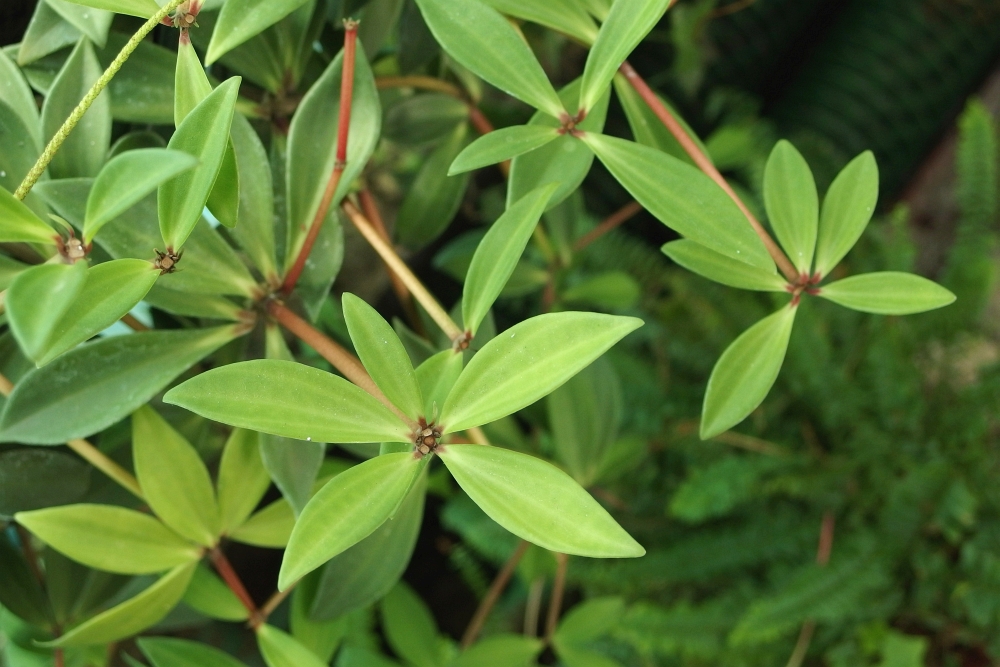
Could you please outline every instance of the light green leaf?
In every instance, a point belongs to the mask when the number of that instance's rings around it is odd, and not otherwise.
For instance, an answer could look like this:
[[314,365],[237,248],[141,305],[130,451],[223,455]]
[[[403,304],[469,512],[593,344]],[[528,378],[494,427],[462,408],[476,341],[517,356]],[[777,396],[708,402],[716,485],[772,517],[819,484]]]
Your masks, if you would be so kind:
[[519,537],[551,551],[598,558],[642,557],[646,551],[604,509],[601,505],[563,471],[542,459],[497,447],[450,444],[438,449],[438,453],[458,483],[474,502],[496,522]]
[[[660,150],[693,166],[693,160],[673,135],[628,82],[628,80],[620,73],[614,77],[614,87],[618,98],[624,111],[636,143]],[[658,95],[658,99],[678,122],[702,153],[710,158],[710,153],[701,140],[669,102]]]
[[932,281],[916,275],[900,272],[875,272],[842,279],[822,287],[818,295],[853,310],[886,315],[903,315],[924,312],[946,306],[955,301],[956,297],[952,292]]
[[424,415],[424,400],[409,358],[402,344],[392,328],[377,311],[361,299],[350,293],[344,293],[342,302],[344,317],[353,343],[358,356],[376,384],[390,401],[409,417],[415,421]]
[[132,440],[135,471],[146,502],[161,520],[180,534],[207,547],[215,546],[220,530],[219,510],[208,471],[195,449],[177,431],[149,406],[143,406],[132,414]]
[[188,606],[202,614],[214,619],[236,622],[247,620],[248,612],[246,608],[228,586],[201,562],[196,569],[187,590],[184,595],[183,600]]
[[542,125],[516,125],[491,132],[481,137],[463,149],[449,167],[448,176],[495,164],[539,148],[558,138],[561,133],[555,128]]
[[134,635],[162,620],[181,599],[192,577],[197,563],[192,563],[178,566],[136,596],[86,621],[47,645],[52,646],[78,646],[92,644],[105,644]]
[[326,667],[314,653],[300,643],[292,636],[268,624],[263,624],[257,630],[258,647],[268,667]]
[[0,415],[0,441],[35,444],[57,444],[96,433],[124,418],[159,392],[171,381],[198,361],[245,331],[242,325],[230,325],[210,329],[151,331],[107,338],[77,348],[44,367],[31,372],[18,382]]
[[665,153],[636,143],[588,132],[583,139],[597,155],[617,180],[651,213],[669,227],[684,236],[724,255],[774,273],[775,266],[763,244],[736,205],[715,183],[700,171]]
[[245,667],[243,663],[214,647],[197,642],[168,637],[140,637],[137,641],[138,646],[155,667]]
[[777,273],[768,271],[734,259],[710,249],[692,240],[683,239],[663,244],[661,251],[679,265],[710,280],[733,287],[750,290],[779,292],[786,291],[786,282]]
[[625,614],[625,604],[621,597],[600,597],[590,599],[572,608],[561,620],[553,638],[557,649],[574,645],[589,643],[607,634],[621,622]]
[[463,370],[463,354],[449,349],[437,353],[425,360],[416,370],[417,379],[425,399],[424,412],[430,422],[435,420],[452,388]]
[[819,209],[818,197],[812,173],[806,161],[790,142],[781,139],[774,147],[767,162],[764,175],[764,200],[771,226],[789,258],[801,274],[809,275],[816,244]]
[[46,264],[34,267],[22,273],[13,281],[6,298],[6,305],[12,331],[21,348],[30,359],[37,360],[43,353],[59,319],[70,309],[86,281],[87,271],[86,261],[71,265],[61,264]]
[[478,246],[466,275],[462,301],[462,308],[464,325],[474,336],[480,325],[511,276],[542,214],[546,209],[549,201],[558,186],[551,183],[533,190],[508,208],[492,226]]
[[597,26],[579,2],[572,0],[554,0],[543,2],[535,0],[485,0],[487,4],[507,15],[539,24],[576,38],[587,44],[592,44],[598,35]]
[[29,85],[20,69],[3,50],[0,50],[0,86],[4,92],[3,101],[23,122],[37,148],[41,148],[42,140],[39,111],[34,96]]
[[253,431],[242,429],[234,429],[224,447],[219,467],[217,483],[217,490],[221,524],[221,528],[224,533],[228,532],[244,523],[256,507],[270,486],[271,480],[262,462],[259,445],[259,434]]
[[620,663],[594,650],[588,648],[576,646],[566,646],[558,651],[559,658],[566,667],[623,667]]
[[784,359],[797,308],[789,305],[756,323],[737,338],[725,351],[716,363],[709,380],[704,401],[700,431],[701,439],[707,439],[713,437],[739,423],[760,405],[774,384]]
[[196,52],[189,39],[179,41],[174,77],[174,126],[179,127],[187,115],[203,100],[213,91],[212,85]]
[[369,394],[342,378],[298,363],[276,360],[256,360],[226,365],[198,375],[168,392],[164,398],[165,402],[175,404],[222,423],[295,439],[322,442],[410,442],[410,429],[403,421]]
[[826,194],[821,210],[814,272],[825,277],[843,258],[858,240],[872,217],[878,197],[879,179],[877,163],[871,151],[866,151],[856,157],[837,175]]
[[517,31],[499,12],[478,0],[416,0],[423,16],[432,33],[448,54],[469,70],[498,88],[555,118],[566,113],[563,105],[534,54]]
[[672,0],[615,0],[607,19],[603,23],[597,38],[589,52],[584,70],[579,109],[588,112],[607,91],[617,70],[640,41],[651,31],[670,5]]
[[54,229],[40,219],[23,203],[17,199],[5,189],[0,188],[0,242],[24,242],[54,245],[58,234]]
[[321,489],[308,504],[296,523],[289,541],[279,576],[279,589],[284,590],[300,578],[370,535],[394,513],[426,463],[427,457],[418,460],[411,452],[376,456],[338,475]]
[[472,359],[462,373],[445,402],[440,421],[447,434],[494,421],[528,406],[557,388],[625,336],[643,324],[636,318],[577,312],[563,312],[540,315],[515,325],[488,342]]
[[153,0],[69,0],[69,2],[87,7],[143,18],[148,18],[159,12],[160,6]]
[[95,569],[124,574],[143,574],[159,572],[200,559],[201,550],[149,515],[116,506],[87,504],[70,505],[18,513],[15,519],[48,545],[72,559]]
[[253,515],[239,527],[230,532],[229,537],[234,540],[247,544],[268,548],[284,548],[287,544],[293,528],[296,518],[291,506],[286,499],[282,498],[272,503]]
[[65,20],[76,28],[98,47],[104,47],[107,39],[109,29],[113,18],[113,13],[99,9],[93,9],[65,0],[43,0]]
[[530,667],[536,664],[534,660],[543,648],[543,642],[537,638],[511,634],[497,634],[478,641],[458,656],[450,667]]
[[[94,176],[101,170],[110,142],[112,121],[109,95],[106,90],[99,95],[64,142],[50,163],[48,169],[50,175],[55,179]],[[42,128],[45,141],[49,141],[100,76],[102,70],[89,40],[81,38],[53,82],[42,108]]]
[[223,5],[213,32],[206,56],[206,64],[211,65],[224,54],[277,22],[307,2],[309,0],[227,0]]
[[430,611],[417,594],[404,583],[400,582],[385,596],[380,605],[382,624],[389,644],[396,655],[415,667],[438,667],[444,663],[437,626]]
[[228,144],[228,138],[240,81],[237,76],[224,82],[190,112],[171,137],[168,148],[186,152],[197,157],[200,162],[195,169],[184,173],[160,185],[158,189],[158,210],[161,234],[168,247],[176,251],[180,249],[198,222],[221,167]]

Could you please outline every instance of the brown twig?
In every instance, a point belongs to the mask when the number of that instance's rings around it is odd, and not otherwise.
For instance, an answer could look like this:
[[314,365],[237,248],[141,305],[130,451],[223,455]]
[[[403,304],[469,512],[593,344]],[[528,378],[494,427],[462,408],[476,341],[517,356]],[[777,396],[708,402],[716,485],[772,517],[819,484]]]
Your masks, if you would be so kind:
[[148,331],[150,327],[148,327],[132,315],[127,312],[121,319],[121,321],[134,331],[139,332]]
[[632,201],[607,217],[592,230],[576,241],[573,248],[575,252],[581,251],[602,236],[623,224],[644,209],[638,202]]
[[724,6],[715,9],[709,13],[709,17],[713,19],[729,15],[743,10],[755,4],[756,0],[736,0],[736,1]]
[[797,283],[800,279],[799,273],[785,254],[747,207],[716,168],[706,154],[702,151],[642,78],[626,60],[619,70],[700,169],[714,181],[736,204],[747,219],[780,270],[791,283]]
[[[835,523],[835,517],[832,512],[828,511],[823,515],[816,557],[816,561],[819,566],[825,567],[829,562],[833,544]],[[810,619],[804,622],[797,641],[786,667],[801,667],[810,645],[815,630],[816,624],[814,620]]]
[[474,643],[482,629],[485,622],[499,598],[509,582],[517,566],[530,546],[528,542],[521,540],[519,544],[498,573],[469,623],[461,641],[461,649],[466,649]]
[[565,583],[568,560],[568,555],[561,553],[554,553],[557,563],[557,568],[551,597],[547,615],[545,641],[550,644],[557,628],[561,611],[565,587]]
[[534,638],[538,636],[538,623],[544,590],[545,580],[544,576],[538,576],[530,585],[526,602],[523,623],[523,634],[527,637]]
[[260,626],[263,621],[256,605],[246,589],[242,581],[225,555],[217,546],[209,551],[210,559],[219,575],[248,611],[250,627],[256,628]]
[[288,596],[292,593],[298,582],[296,582],[286,587],[284,591],[276,590],[260,609],[259,614],[262,622],[266,620]]
[[346,164],[353,91],[356,51],[357,21],[345,20],[345,35],[344,54],[341,81],[341,91],[335,163],[321,201],[302,245],[293,264],[286,274],[281,290],[285,294],[290,294],[299,279],[331,206],[333,198],[339,185]]
[[65,658],[64,649],[56,647],[53,651],[53,663],[54,667],[65,667]]

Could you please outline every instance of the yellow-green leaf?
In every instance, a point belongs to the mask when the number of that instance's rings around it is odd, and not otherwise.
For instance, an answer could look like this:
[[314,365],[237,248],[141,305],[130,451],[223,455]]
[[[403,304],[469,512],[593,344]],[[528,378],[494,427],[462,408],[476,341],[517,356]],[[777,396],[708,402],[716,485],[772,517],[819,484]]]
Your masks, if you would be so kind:
[[876,272],[851,277],[823,286],[818,295],[853,310],[886,315],[903,315],[924,312],[946,306],[955,301],[956,297],[952,292],[932,281],[916,275],[902,272]]
[[701,276],[722,284],[742,289],[764,291],[785,291],[786,283],[779,275],[726,256],[688,239],[682,239],[662,245],[661,251],[679,265]]
[[259,434],[253,431],[238,428],[233,430],[223,450],[217,480],[217,491],[221,522],[221,530],[225,533],[243,524],[256,507],[270,486],[271,480],[262,462],[259,443]]
[[806,161],[790,142],[781,139],[774,147],[767,162],[764,175],[764,198],[770,224],[789,258],[801,274],[809,275],[816,244],[819,209],[818,197],[812,173]]
[[827,192],[821,209],[814,272],[825,277],[852,248],[865,229],[874,212],[879,190],[879,177],[877,163],[871,151],[866,151],[853,159],[837,176]]

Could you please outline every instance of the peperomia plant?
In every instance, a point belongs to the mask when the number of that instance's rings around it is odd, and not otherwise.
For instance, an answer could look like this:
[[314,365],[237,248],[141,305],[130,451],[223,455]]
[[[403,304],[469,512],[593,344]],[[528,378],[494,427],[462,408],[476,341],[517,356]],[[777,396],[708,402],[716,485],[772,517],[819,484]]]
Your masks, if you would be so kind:
[[[863,153],[836,178],[821,206],[809,167],[788,141],[776,144],[764,174],[764,199],[774,240],[713,166],[699,141],[624,60],[667,11],[671,0],[562,0],[541,4],[509,0],[420,0],[411,8],[393,0],[373,0],[359,8],[320,0],[262,1],[41,0],[22,43],[0,54],[0,209],[7,325],[0,438],[19,445],[68,446],[132,494],[32,498],[0,513],[14,520],[0,547],[11,585],[0,585],[0,602],[30,627],[53,662],[87,661],[102,648],[159,624],[180,602],[208,618],[249,623],[268,666],[326,664],[338,650],[337,620],[380,600],[387,637],[400,659],[417,666],[532,664],[545,644],[496,635],[474,644],[495,595],[467,632],[460,651],[430,630],[410,636],[426,613],[398,581],[414,548],[428,487],[452,480],[492,521],[520,538],[511,569],[532,544],[558,556],[547,640],[566,665],[601,664],[589,646],[621,611],[621,600],[592,601],[558,622],[567,556],[634,559],[646,551],[584,487],[624,470],[641,445],[616,433],[621,410],[614,372],[593,362],[642,325],[629,276],[608,272],[562,280],[579,253],[611,227],[582,229],[567,211],[596,156],[638,203],[682,237],[662,249],[676,263],[727,286],[786,294],[787,303],[741,335],[719,359],[706,391],[700,434],[708,439],[739,423],[764,400],[781,368],[800,298],[816,295],[853,309],[882,314],[916,313],[951,303],[952,293],[918,276],[884,271],[825,282],[858,239],[874,211],[878,187],[874,158]],[[458,238],[438,258],[464,285],[454,314],[443,307],[401,257],[440,238],[463,203],[471,171],[499,163],[508,180],[489,229]],[[351,224],[386,266],[407,321],[390,322],[355,293],[330,296],[348,245],[344,225]],[[591,46],[581,77],[557,90],[513,19],[538,24]],[[222,551],[229,541],[285,549],[274,597],[259,606]],[[144,638],[137,645],[156,667],[237,662],[211,648],[178,640]],[[529,121],[495,131],[477,105],[486,82],[536,110]],[[545,457],[517,450],[517,421],[546,396],[554,446]],[[503,294],[538,295],[538,313],[498,330],[491,312]],[[88,577],[160,575],[61,592],[56,578],[66,556]],[[399,202],[394,244],[373,192],[386,180],[410,185]],[[602,134],[613,86],[633,129],[634,141]],[[111,29],[113,13],[146,19],[131,38]],[[294,588],[288,634],[267,620]],[[400,12],[425,29],[425,56],[403,49],[414,38]],[[338,664],[373,665],[379,659],[343,649]],[[343,49],[331,49],[332,16],[343,21]],[[142,40],[158,25],[177,51]],[[339,444],[355,458],[325,457],[327,443]],[[273,479],[283,497],[258,508]],[[413,74],[434,60],[441,77]],[[131,440],[131,457],[120,455],[117,439]],[[206,461],[222,451],[214,479]],[[233,426],[221,444],[215,424]],[[569,310],[581,303],[609,313]]]

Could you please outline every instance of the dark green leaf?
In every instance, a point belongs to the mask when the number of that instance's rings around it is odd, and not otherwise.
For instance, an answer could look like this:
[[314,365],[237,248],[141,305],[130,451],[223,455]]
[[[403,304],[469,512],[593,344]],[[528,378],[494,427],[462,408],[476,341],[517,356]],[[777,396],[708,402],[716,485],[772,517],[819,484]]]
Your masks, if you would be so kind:
[[225,53],[271,26],[307,2],[307,0],[229,0],[224,3],[218,18],[206,56],[206,64],[210,65]]
[[444,664],[443,645],[439,637],[437,627],[431,612],[417,594],[404,583],[400,581],[385,597],[380,604],[382,623],[388,642],[394,653],[416,667],[439,667]]
[[37,578],[25,560],[21,550],[12,545],[5,534],[0,533],[0,603],[23,620],[35,625],[46,626],[50,623],[53,614],[45,594],[41,587]]
[[134,16],[141,18],[148,18],[157,13],[160,8],[154,0],[69,0],[75,4],[98,9]]
[[47,449],[25,448],[3,452],[0,456],[0,516],[11,517],[14,513],[73,503],[81,499],[91,484],[91,467],[74,455]]
[[952,292],[932,281],[916,275],[899,272],[876,272],[851,277],[828,284],[820,289],[819,296],[854,310],[885,315],[903,315],[923,312],[943,307],[955,301],[956,297]]
[[[174,91],[174,73],[176,66],[176,53],[147,39],[140,43],[109,84],[108,89],[111,94],[112,117],[118,121],[143,124],[150,123],[168,125],[173,122]],[[132,35],[118,32],[110,32],[107,44],[97,55],[103,66],[107,67],[119,53]]]
[[873,214],[878,197],[879,185],[878,167],[872,151],[866,151],[853,159],[837,176],[827,192],[821,209],[814,272],[825,277],[852,248],[865,229]]
[[324,458],[326,447],[325,442],[309,442],[265,434],[261,434],[259,447],[262,461],[267,472],[292,507],[296,516],[300,514],[309,500],[316,477]]
[[783,140],[776,144],[769,157],[764,174],[764,198],[770,224],[790,260],[802,274],[809,276],[816,244],[819,209],[818,197],[812,173],[806,161],[790,142]]
[[662,246],[661,251],[679,265],[697,274],[716,282],[741,289],[780,292],[786,290],[786,282],[777,273],[768,271],[734,259],[710,249],[692,240],[683,239],[671,242]]
[[21,71],[5,52],[0,51],[0,86],[4,91],[3,101],[20,119],[28,130],[31,138],[36,147],[40,147],[42,143],[41,127],[39,111],[30,87]]
[[601,597],[587,600],[570,610],[561,621],[553,638],[557,648],[589,643],[607,634],[620,623],[625,613],[625,603],[620,597]]
[[80,39],[81,33],[51,8],[47,2],[38,2],[30,22],[24,35],[16,58],[17,64],[23,66],[34,62],[67,46],[73,45]]
[[328,663],[341,645],[347,632],[349,619],[343,616],[330,620],[323,620],[313,617],[310,613],[310,607],[314,600],[320,572],[315,572],[302,579],[292,594],[289,617],[290,631],[294,638],[315,654],[323,663]]
[[567,303],[584,304],[597,309],[617,311],[626,310],[635,306],[641,296],[641,288],[635,278],[623,271],[606,271],[587,278],[573,285],[562,292],[561,299]]
[[458,125],[467,122],[469,115],[469,107],[467,103],[451,95],[443,93],[429,93],[410,96],[393,105],[387,110],[383,128],[383,137],[398,143],[410,145],[419,145],[438,140],[452,133]]
[[239,176],[239,192],[240,200],[238,210],[239,224],[230,232],[251,259],[265,280],[277,281],[277,271],[276,264],[272,176],[267,153],[255,130],[241,114],[235,114],[231,125],[230,134]]

